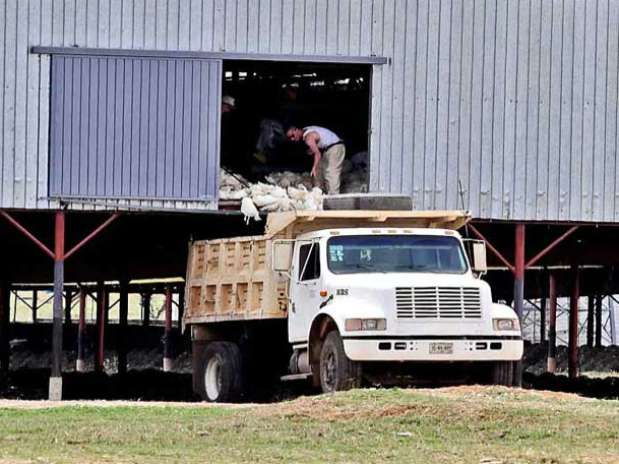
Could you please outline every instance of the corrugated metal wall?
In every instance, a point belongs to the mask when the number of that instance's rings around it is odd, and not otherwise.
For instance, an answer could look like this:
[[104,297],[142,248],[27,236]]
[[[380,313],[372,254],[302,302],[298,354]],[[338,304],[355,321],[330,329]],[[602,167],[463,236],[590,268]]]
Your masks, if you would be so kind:
[[619,221],[619,187],[617,177],[619,0],[544,1],[470,0],[91,0],[5,0],[0,10],[1,61],[0,85],[2,176],[0,206],[45,207],[50,203],[39,199],[47,194],[49,57],[28,54],[28,45],[276,53],[350,55],[380,55],[392,58],[391,65],[375,66],[372,100],[371,183],[372,190],[411,192],[419,208],[469,207],[476,217],[513,219]]
[[51,94],[50,195],[55,198],[140,199],[215,201],[217,197],[219,161],[219,148],[218,144],[221,78],[221,61],[205,60],[97,57],[53,55],[52,60]]
[[383,33],[378,35],[375,51],[395,58],[392,67],[379,70],[376,79],[375,128],[372,156],[379,174],[372,177],[372,188],[412,191],[418,206],[444,209],[464,204],[477,217],[510,219],[618,221],[619,213],[617,170],[617,60],[619,35],[619,2],[615,1],[430,1],[386,3],[376,11],[376,20]]

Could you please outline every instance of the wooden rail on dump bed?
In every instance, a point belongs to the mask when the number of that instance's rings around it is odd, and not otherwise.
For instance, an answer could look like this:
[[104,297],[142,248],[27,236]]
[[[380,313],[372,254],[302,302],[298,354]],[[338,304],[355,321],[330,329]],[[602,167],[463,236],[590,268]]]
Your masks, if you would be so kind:
[[400,228],[435,228],[458,229],[470,219],[470,214],[462,211],[349,211],[335,210],[331,211],[299,211],[269,214],[265,235],[203,241],[191,243],[187,268],[185,324],[241,320],[286,318],[288,302],[288,279],[285,275],[271,271],[271,256],[273,240],[283,238],[291,239],[301,234],[321,229],[363,227]]

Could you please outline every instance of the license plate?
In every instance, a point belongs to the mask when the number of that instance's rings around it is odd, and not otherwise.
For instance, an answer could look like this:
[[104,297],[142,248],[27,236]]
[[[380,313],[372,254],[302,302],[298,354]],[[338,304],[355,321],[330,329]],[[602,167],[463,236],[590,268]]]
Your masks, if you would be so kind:
[[453,352],[453,343],[430,343],[429,350],[429,354],[452,354]]

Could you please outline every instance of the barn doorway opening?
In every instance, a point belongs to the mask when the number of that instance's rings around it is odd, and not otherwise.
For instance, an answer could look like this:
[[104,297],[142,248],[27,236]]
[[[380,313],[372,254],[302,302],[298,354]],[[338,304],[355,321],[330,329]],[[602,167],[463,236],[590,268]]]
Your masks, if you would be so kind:
[[221,162],[223,195],[219,199],[226,201],[226,180],[231,174],[251,183],[260,182],[280,183],[284,188],[301,181],[310,189],[319,183],[309,175],[313,162],[313,156],[308,156],[308,147],[302,142],[292,142],[286,138],[286,130],[291,126],[299,127],[318,126],[326,128],[335,133],[345,144],[346,154],[341,175],[341,193],[367,192],[369,161],[368,157],[370,106],[371,65],[361,64],[255,61],[251,60],[224,60],[222,70]]

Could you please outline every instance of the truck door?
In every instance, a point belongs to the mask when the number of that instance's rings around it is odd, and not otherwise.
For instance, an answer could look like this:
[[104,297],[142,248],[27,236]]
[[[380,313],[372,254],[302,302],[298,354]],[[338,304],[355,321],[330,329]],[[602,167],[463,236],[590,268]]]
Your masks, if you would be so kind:
[[300,242],[294,257],[293,278],[293,283],[291,291],[291,306],[288,319],[290,341],[305,341],[309,332],[309,327],[314,316],[319,309],[321,276],[320,261],[320,247],[318,241]]

